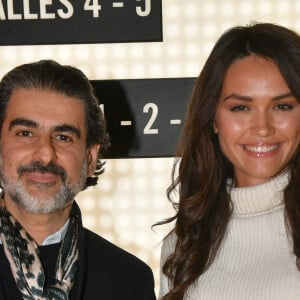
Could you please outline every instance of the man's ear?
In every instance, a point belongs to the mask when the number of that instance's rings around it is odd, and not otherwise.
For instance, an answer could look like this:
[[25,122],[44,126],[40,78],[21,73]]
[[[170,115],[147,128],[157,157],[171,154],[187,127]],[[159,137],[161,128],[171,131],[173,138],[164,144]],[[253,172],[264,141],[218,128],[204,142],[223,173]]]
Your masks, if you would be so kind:
[[98,159],[98,154],[100,150],[100,146],[99,144],[95,144],[95,145],[90,146],[88,150],[87,151],[87,155],[88,173],[88,177],[92,176],[94,174],[96,166]]

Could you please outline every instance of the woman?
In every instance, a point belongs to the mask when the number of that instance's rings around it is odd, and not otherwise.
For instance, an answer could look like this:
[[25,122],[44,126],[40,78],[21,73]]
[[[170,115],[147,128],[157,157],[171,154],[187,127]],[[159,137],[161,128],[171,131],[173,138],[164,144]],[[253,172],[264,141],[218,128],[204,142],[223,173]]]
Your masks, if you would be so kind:
[[[175,222],[175,227],[165,239],[162,250],[160,299],[168,300],[187,299],[193,300],[228,299],[232,300],[261,299],[265,300],[284,299],[300,299],[300,276],[298,259],[300,255],[300,166],[299,162],[300,120],[300,38],[295,32],[275,24],[255,24],[250,26],[235,27],[223,34],[216,44],[195,84],[178,150],[178,156],[173,169],[173,182],[168,191],[169,200],[175,190],[179,190],[179,202],[172,201],[177,214],[163,223]],[[178,177],[174,177],[178,166]]]

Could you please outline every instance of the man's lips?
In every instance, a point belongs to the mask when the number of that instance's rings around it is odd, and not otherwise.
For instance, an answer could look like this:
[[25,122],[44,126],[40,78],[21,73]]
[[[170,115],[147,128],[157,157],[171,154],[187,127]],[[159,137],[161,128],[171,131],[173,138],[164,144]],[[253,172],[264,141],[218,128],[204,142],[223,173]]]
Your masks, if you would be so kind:
[[61,177],[60,178],[63,182],[65,181],[67,176],[66,172],[62,167],[57,165],[53,163],[50,163],[46,165],[42,165],[41,163],[37,162],[33,162],[33,163],[21,165],[18,169],[17,171],[19,176],[23,176],[30,180],[38,182],[45,182],[45,183],[49,182],[53,182],[57,180],[57,176]]
[[46,173],[36,172],[27,172],[23,175],[28,179],[32,181],[39,182],[41,182],[48,183],[56,181],[58,175],[56,175],[52,173],[44,172]]

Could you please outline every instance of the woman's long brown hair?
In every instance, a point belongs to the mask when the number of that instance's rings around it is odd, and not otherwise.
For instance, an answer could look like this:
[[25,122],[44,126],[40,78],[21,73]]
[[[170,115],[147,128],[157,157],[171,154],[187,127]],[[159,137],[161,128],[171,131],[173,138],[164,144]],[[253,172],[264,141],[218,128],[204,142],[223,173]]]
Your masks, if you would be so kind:
[[[222,243],[232,211],[231,201],[226,188],[227,180],[234,177],[232,165],[224,156],[220,148],[217,135],[213,131],[214,116],[219,100],[223,82],[228,67],[236,60],[251,55],[256,55],[275,62],[286,81],[292,93],[299,102],[300,96],[300,37],[294,32],[278,25],[266,23],[258,23],[242,27],[235,27],[224,33],[217,42],[195,83],[193,93],[189,104],[186,118],[172,172],[173,181],[168,190],[168,197],[176,210],[176,215],[158,224],[165,224],[175,220],[175,226],[173,230],[177,239],[174,251],[167,259],[163,266],[163,272],[170,280],[172,288],[162,299],[167,300],[179,300],[183,299],[188,287],[210,267]],[[285,203],[286,222],[293,238],[294,252],[296,256],[300,258],[300,169],[298,152],[291,163],[291,180],[284,193]],[[172,194],[175,190],[179,190],[179,202],[172,201]]]

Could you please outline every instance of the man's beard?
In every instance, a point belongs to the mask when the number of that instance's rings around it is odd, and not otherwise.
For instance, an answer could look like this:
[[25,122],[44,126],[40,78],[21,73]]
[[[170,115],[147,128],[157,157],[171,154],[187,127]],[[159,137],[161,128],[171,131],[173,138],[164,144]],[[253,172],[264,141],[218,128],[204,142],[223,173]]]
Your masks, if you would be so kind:
[[[87,161],[85,158],[80,176],[77,182],[67,183],[67,172],[62,168],[54,163],[50,163],[47,165],[42,165],[41,163],[37,162],[25,165],[21,165],[17,170],[19,178],[16,180],[2,173],[2,158],[0,155],[0,163],[1,171],[0,175],[1,179],[1,183],[4,193],[7,193],[16,204],[29,212],[39,214],[49,214],[63,209],[71,202],[72,202],[76,194],[80,192],[85,186],[87,175]],[[56,192],[50,193],[48,191],[54,183],[33,182],[27,183],[30,184],[40,191],[39,195],[31,195],[26,189],[26,188],[20,179],[26,173],[34,172],[35,171],[42,173],[51,173],[60,177],[61,181],[60,187]]]

